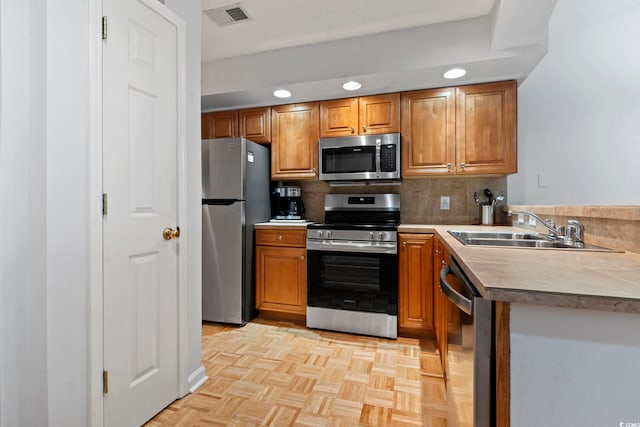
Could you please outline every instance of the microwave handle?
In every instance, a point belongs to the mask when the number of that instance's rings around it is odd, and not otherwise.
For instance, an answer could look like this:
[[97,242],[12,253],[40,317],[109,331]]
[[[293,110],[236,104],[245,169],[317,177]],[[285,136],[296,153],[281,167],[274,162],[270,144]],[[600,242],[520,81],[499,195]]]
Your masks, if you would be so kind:
[[375,163],[376,161],[376,174],[378,174],[378,176],[381,172],[381,166],[380,162],[381,154],[381,146],[380,142],[376,142]]

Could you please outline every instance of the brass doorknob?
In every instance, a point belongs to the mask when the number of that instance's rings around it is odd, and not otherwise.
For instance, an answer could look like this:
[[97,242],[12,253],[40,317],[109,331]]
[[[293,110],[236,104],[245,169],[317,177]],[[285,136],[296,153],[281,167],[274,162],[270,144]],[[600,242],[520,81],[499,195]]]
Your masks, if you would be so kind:
[[164,229],[162,234],[164,239],[167,240],[175,239],[179,237],[180,235],[180,231],[179,226],[175,229],[168,227]]

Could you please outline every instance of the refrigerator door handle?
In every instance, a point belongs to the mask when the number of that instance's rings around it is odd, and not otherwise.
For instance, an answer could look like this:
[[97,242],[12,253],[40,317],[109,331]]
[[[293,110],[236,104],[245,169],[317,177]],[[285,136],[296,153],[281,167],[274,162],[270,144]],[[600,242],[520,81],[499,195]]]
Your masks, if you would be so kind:
[[228,206],[233,204],[237,202],[241,202],[245,200],[237,199],[203,199],[202,202],[203,205],[211,205]]

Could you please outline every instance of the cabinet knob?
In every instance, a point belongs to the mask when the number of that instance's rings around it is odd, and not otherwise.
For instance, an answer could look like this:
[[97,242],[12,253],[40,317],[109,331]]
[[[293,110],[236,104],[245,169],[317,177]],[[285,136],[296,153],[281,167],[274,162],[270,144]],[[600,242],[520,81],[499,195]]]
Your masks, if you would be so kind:
[[355,129],[352,125],[351,130],[352,135],[354,132],[355,134]]
[[449,172],[451,172],[452,166],[452,164],[451,163],[447,163],[447,167]]
[[283,236],[282,235],[278,235],[278,240],[282,240]]
[[461,163],[460,166],[461,166],[461,170],[464,170],[465,168],[465,163]]
[[362,132],[365,133],[367,132],[366,126],[362,126]]
[[300,260],[304,260],[305,258],[305,257],[303,254],[301,257],[300,255]]
[[407,246],[407,242],[405,241],[403,241],[402,244],[403,247],[406,247]]

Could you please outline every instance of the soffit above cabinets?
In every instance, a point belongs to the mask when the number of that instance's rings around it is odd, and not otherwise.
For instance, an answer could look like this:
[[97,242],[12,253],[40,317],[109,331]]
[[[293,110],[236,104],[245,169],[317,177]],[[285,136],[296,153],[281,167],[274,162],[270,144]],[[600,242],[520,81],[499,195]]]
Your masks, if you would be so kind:
[[[546,53],[546,37],[548,21],[557,0],[404,0],[400,3],[381,0],[246,0],[239,2],[224,0],[202,0],[202,109],[208,111],[338,98],[451,85],[442,75],[449,67],[467,68],[467,76],[452,83],[455,85],[509,79],[523,80]],[[219,27],[203,11],[224,7],[229,8],[239,7],[251,18],[243,23]],[[362,89],[346,93],[341,86],[347,79],[362,82]],[[291,99],[279,100],[273,97],[273,90],[285,87],[293,93]]]

